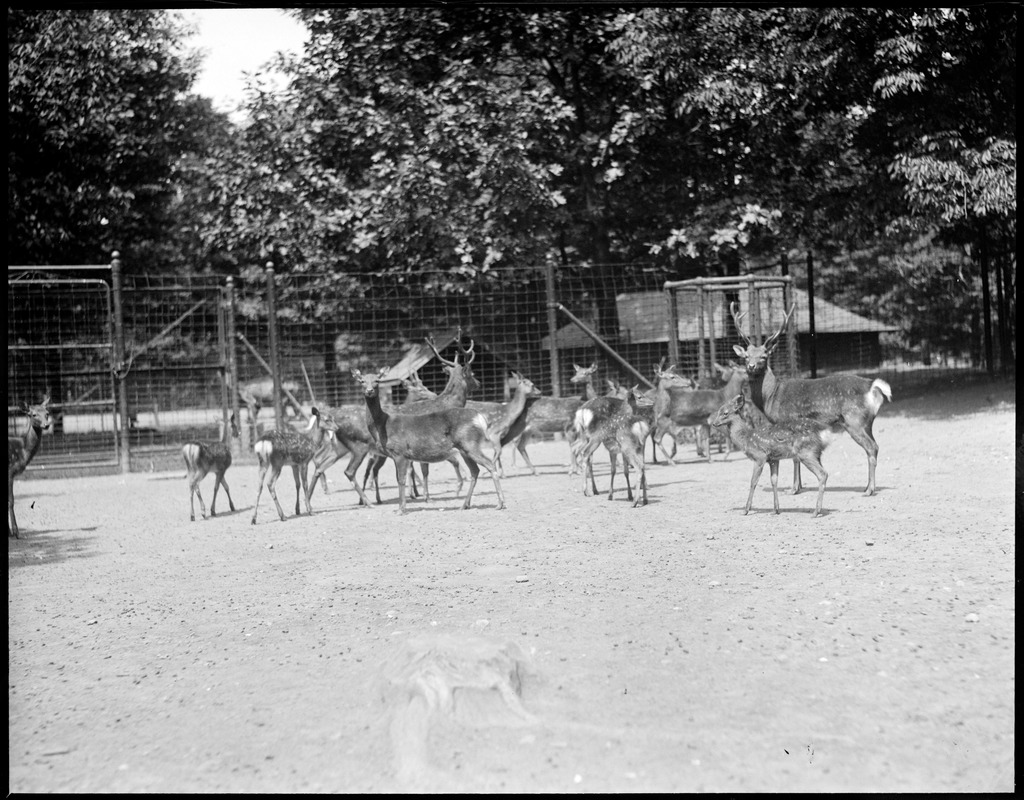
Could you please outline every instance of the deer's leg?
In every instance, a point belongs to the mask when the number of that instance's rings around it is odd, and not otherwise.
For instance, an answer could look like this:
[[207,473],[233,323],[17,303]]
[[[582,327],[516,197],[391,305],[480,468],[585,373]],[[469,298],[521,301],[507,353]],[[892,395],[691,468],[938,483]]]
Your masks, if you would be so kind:
[[370,506],[362,489],[356,478],[358,469],[369,453],[369,449],[362,449],[358,452],[353,450],[348,464],[345,471],[345,476],[349,479],[359,498],[357,505]]
[[322,484],[324,493],[327,494],[327,483],[325,474],[327,469],[339,460],[342,454],[337,447],[332,446],[318,451],[313,457],[314,470],[311,482],[309,488],[309,496],[311,497],[319,479]]
[[261,462],[259,469],[258,482],[258,490],[253,513],[251,524],[255,525],[256,523],[258,507],[264,484],[264,480],[268,469],[268,465]]
[[466,497],[462,506],[463,509],[469,509],[472,497],[480,470],[478,465],[474,459],[464,454],[464,459],[470,474],[469,486]]
[[794,470],[794,474],[791,492],[791,494],[796,495],[802,490],[802,485],[800,467],[800,461],[794,458],[793,462]]
[[282,466],[272,465],[269,479],[267,483],[267,488],[274,502],[281,521],[285,521],[285,516],[278,500],[276,493],[275,485],[280,475]]
[[[471,456],[468,456],[464,451],[463,456],[468,465],[473,464],[482,464],[489,472],[493,481],[498,499],[497,509],[503,509],[506,507],[496,465],[493,461],[486,456],[478,444]],[[468,507],[468,496],[467,501],[464,507]],[[479,466],[476,471],[479,472]]]
[[300,473],[299,466],[292,464],[292,471],[295,484],[296,495],[295,506],[295,513],[297,517],[301,514],[300,507]]
[[524,461],[530,470],[532,475],[536,475],[537,471],[527,453],[526,448],[531,436],[528,428],[518,439],[516,445],[516,449],[522,456]]
[[455,471],[458,482],[458,486],[456,492],[456,498],[460,494],[464,484],[464,480],[458,458],[453,455],[452,457],[448,459]]
[[[228,485],[225,478],[222,473],[219,477],[219,482],[223,487],[228,499],[230,509],[233,513],[236,510],[231,497]],[[212,506],[211,511],[212,513]]]
[[395,456],[396,468],[399,486],[399,509],[401,514],[406,513],[405,507],[406,501],[406,489],[409,478],[409,474],[412,468],[412,462],[406,458]]
[[[301,480],[307,515],[312,515],[310,500],[311,491],[308,482],[308,462],[295,467],[301,479]],[[298,487],[297,492],[296,504],[298,505]]]
[[709,464],[711,461],[711,432],[710,425],[705,423],[698,427],[698,438],[703,438],[706,450],[706,459]]
[[762,472],[765,462],[755,462],[751,479],[750,488],[746,505],[744,511],[744,515],[748,514],[751,508],[754,492],[758,481]]
[[816,506],[812,516],[816,517],[821,515],[823,498],[828,475],[820,462],[820,458],[807,457],[802,460],[804,464],[815,475],[818,480],[818,492]]
[[190,521],[195,521],[194,508],[196,494],[199,498],[202,518],[206,518],[206,511],[204,502],[199,491],[199,483],[203,477],[197,473],[194,474],[190,473],[189,476],[190,504]]
[[[770,476],[773,494],[773,504],[775,514],[780,514],[780,509],[778,499],[778,482],[779,460],[769,460]],[[800,462],[794,462],[798,464]]]
[[609,451],[610,461],[610,480],[609,493],[608,497],[610,501],[613,497],[614,487],[614,481],[616,473],[617,463],[617,458],[614,452]]
[[215,518],[216,514],[215,507],[219,488],[222,478],[222,474],[215,472],[215,480],[213,492],[210,508],[210,516]]
[[868,459],[868,484],[864,492],[864,496],[872,496],[876,490],[875,475],[879,447],[873,437],[872,429],[874,420],[868,420],[862,428],[850,426],[846,427],[847,431],[856,442],[864,449]]

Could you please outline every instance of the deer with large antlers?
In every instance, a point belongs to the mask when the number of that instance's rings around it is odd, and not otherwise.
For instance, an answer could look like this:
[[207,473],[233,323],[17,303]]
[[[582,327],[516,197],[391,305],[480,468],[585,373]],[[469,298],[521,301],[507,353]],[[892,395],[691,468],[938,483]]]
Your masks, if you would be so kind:
[[199,488],[200,483],[210,471],[216,475],[210,509],[210,517],[216,517],[215,506],[218,490],[223,485],[232,513],[235,509],[224,475],[232,463],[230,439],[239,437],[239,428],[236,415],[232,412],[226,425],[221,421],[221,434],[218,441],[210,443],[198,441],[189,441],[182,446],[182,453],[186,466],[190,492],[190,520],[195,522],[194,501],[198,497],[201,510],[201,517],[206,518],[206,507]]
[[437,463],[448,459],[457,452],[462,455],[470,472],[470,483],[462,509],[469,509],[481,463],[491,474],[498,498],[498,509],[504,509],[505,505],[496,466],[483,450],[483,444],[488,443],[486,419],[480,413],[461,407],[450,407],[424,413],[411,415],[390,412],[381,405],[379,394],[379,382],[388,373],[386,367],[376,376],[365,376],[357,370],[352,373],[363,389],[364,397],[371,420],[371,432],[375,439],[377,449],[395,460],[399,473],[399,504],[401,513],[405,514],[406,492],[409,471],[413,462]]
[[[461,339],[462,333],[461,326],[456,334],[455,345],[458,352],[453,360],[446,360],[437,348],[431,335],[425,339],[449,378],[441,394],[434,395],[417,379],[416,396],[409,398],[403,405],[393,406],[388,410],[398,414],[420,414],[451,407],[465,407],[468,402],[468,395],[481,387],[470,366],[475,359],[475,342],[471,340],[468,348],[462,346]],[[364,476],[364,492],[367,479],[372,474],[378,505],[380,501],[378,474],[387,458],[384,454],[374,453],[370,464]],[[453,465],[458,481],[456,496],[461,492],[464,482],[458,458],[452,455],[447,461]],[[429,502],[429,463],[425,462],[420,464],[424,487],[424,501]],[[413,497],[416,495],[415,471],[410,468],[410,479]],[[458,363],[459,352],[464,358],[463,364]]]
[[[737,303],[733,302],[730,308],[737,330],[746,343],[745,348],[737,345],[733,348],[746,365],[751,397],[755,406],[773,422],[809,419],[837,433],[845,430],[864,449],[868,459],[868,481],[864,496],[871,496],[876,490],[875,478],[878,448],[872,432],[873,422],[885,401],[892,401],[891,387],[881,378],[872,380],[852,375],[837,375],[814,379],[780,378],[772,372],[769,360],[790,320],[795,309],[795,304],[785,316],[782,325],[760,345],[754,344],[743,332],[742,320],[745,314],[738,311]],[[792,493],[801,491],[800,461],[795,459]]]
[[22,437],[9,437],[9,536],[21,538],[14,509],[14,499],[13,486],[15,477],[23,473],[40,448],[43,431],[49,429],[53,423],[49,407],[50,398],[47,394],[40,403],[32,406],[22,403],[21,410],[29,419],[29,427]]
[[[367,479],[373,476],[377,503],[381,502],[377,474],[389,456],[378,448],[371,430],[371,422],[365,404],[342,406],[328,409],[337,424],[337,429],[324,442],[314,457],[315,470],[310,492],[328,468],[345,455],[352,453],[345,473],[359,496],[359,506],[369,506],[364,490]],[[456,347],[464,357],[464,363],[458,364],[458,353],[452,361],[442,358],[431,337],[426,340],[448,374],[448,381],[441,394],[428,399],[436,401],[435,407],[464,404],[469,393],[479,387],[470,365],[475,358],[473,341],[467,349],[461,346],[461,327],[456,336]],[[454,466],[459,483],[457,494],[462,491],[463,479],[457,458],[453,456],[449,460]],[[362,487],[356,478],[359,467],[369,457]],[[432,406],[415,403],[407,404],[413,410],[428,411]],[[424,492],[428,500],[428,472],[424,472]],[[413,478],[413,492],[415,495],[415,482]]]

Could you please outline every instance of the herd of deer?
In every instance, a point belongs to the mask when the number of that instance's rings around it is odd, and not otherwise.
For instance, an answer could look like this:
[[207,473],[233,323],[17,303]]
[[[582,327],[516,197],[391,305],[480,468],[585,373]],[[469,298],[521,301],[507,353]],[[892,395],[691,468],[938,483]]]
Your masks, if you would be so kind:
[[[793,494],[801,490],[800,465],[805,465],[819,480],[814,516],[820,515],[827,476],[820,458],[834,434],[846,430],[868,456],[867,496],[874,493],[878,446],[872,434],[873,421],[892,391],[885,381],[844,375],[813,379],[782,379],[773,373],[768,361],[792,315],[790,310],[779,329],[758,346],[742,333],[742,316],[733,305],[732,313],[746,345],[733,348],[742,362],[722,371],[723,384],[714,388],[696,387],[662,363],[654,370],[658,385],[644,393],[609,381],[609,393],[600,396],[593,385],[597,364],[584,368],[576,365],[572,382],[581,386],[581,394],[566,398],[543,397],[527,377],[514,372],[515,391],[508,403],[475,402],[468,397],[480,385],[472,373],[473,343],[464,348],[458,334],[454,361],[443,358],[431,339],[427,341],[449,377],[443,392],[434,395],[413,376],[402,380],[408,393],[404,404],[391,404],[387,367],[374,376],[352,371],[364,394],[364,403],[311,409],[309,424],[301,432],[289,426],[261,434],[253,447],[259,463],[259,486],[251,522],[255,525],[260,498],[265,484],[281,520],[286,519],[274,488],[284,466],[292,467],[296,489],[295,514],[300,514],[300,496],[311,514],[310,498],[319,479],[326,488],[325,470],[345,455],[350,455],[345,474],[357,493],[359,505],[367,505],[366,484],[373,477],[377,503],[381,503],[377,475],[388,458],[395,462],[401,513],[405,513],[408,493],[417,494],[414,463],[420,463],[424,498],[429,501],[429,464],[447,461],[453,465],[462,491],[463,479],[457,454],[462,456],[471,478],[462,508],[469,508],[482,464],[492,476],[500,509],[506,507],[500,481],[502,448],[513,443],[533,475],[537,472],[525,449],[535,434],[562,433],[570,445],[570,474],[581,474],[584,495],[598,494],[591,459],[598,448],[604,446],[612,459],[608,498],[613,499],[617,462],[621,460],[628,498],[635,506],[648,504],[644,452],[648,439],[672,463],[675,458],[661,444],[667,433],[674,445],[684,428],[698,427],[697,446],[711,460],[711,428],[728,428],[731,441],[755,463],[744,513],[748,513],[764,464],[769,464],[775,513],[779,513],[777,478],[780,459],[794,460]],[[194,499],[198,497],[203,518],[207,511],[198,486],[208,473],[216,475],[209,515],[214,516],[218,490],[223,484],[232,512],[235,508],[224,475],[231,463],[230,436],[239,436],[237,420],[233,414],[217,442],[188,442],[182,450],[188,474],[191,519],[195,520]],[[31,423],[23,438],[9,438],[9,535],[18,536],[13,497],[13,481],[37,452],[42,432],[51,425],[47,397],[40,405],[23,407]],[[635,499],[629,476],[630,466],[640,478]],[[358,468],[369,459],[361,485],[356,478]]]

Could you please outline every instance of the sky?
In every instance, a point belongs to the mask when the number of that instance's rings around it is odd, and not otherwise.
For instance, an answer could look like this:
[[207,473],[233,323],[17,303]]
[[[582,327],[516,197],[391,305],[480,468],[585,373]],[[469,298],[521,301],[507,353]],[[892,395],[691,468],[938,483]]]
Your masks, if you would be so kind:
[[307,29],[278,8],[233,8],[193,9],[182,11],[185,17],[196,22],[200,31],[191,41],[192,47],[206,51],[203,68],[194,87],[196,93],[210,98],[216,110],[232,113],[242,100],[244,83],[243,73],[255,71],[279,51],[301,52]]

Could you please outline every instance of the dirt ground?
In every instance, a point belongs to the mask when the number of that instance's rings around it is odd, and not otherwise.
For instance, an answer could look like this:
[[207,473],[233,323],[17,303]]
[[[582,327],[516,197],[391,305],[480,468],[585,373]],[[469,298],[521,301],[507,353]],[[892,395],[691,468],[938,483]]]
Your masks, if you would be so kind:
[[[624,496],[587,498],[565,472],[567,446],[557,441],[533,446],[538,476],[511,469],[503,483],[508,509],[496,511],[494,486],[484,472],[470,511],[461,511],[450,466],[432,468],[434,497],[400,517],[392,472],[380,507],[360,510],[338,464],[327,496],[316,490],[313,517],[292,518],[294,491],[288,474],[278,484],[288,520],[280,522],[265,491],[252,527],[257,467],[237,463],[227,473],[237,512],[220,495],[217,518],[190,523],[184,471],[91,478],[21,481],[15,486],[22,540],[9,540],[9,792],[1009,792],[1015,790],[1014,384],[1002,382],[897,395],[876,420],[879,493],[863,498],[867,469],[863,451],[846,435],[826,450],[825,516],[812,519],[815,480],[805,472],[805,492],[781,495],[782,514],[773,515],[767,469],[748,517],[742,514],[752,466],[740,453],[699,462],[688,447],[678,465],[649,465],[650,505],[634,509]],[[603,451],[597,458],[599,488],[608,486]],[[779,484],[789,487],[792,471],[787,461]]]

